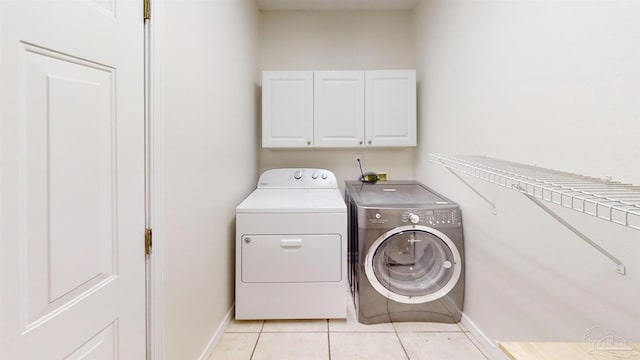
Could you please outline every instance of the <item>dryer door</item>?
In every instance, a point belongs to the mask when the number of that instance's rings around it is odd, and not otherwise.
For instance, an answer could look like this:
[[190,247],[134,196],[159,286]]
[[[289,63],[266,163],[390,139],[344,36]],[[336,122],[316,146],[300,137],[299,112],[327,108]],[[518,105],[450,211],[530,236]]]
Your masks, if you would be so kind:
[[388,298],[401,303],[416,304],[432,301],[447,295],[456,284],[460,277],[462,265],[459,251],[449,237],[435,229],[422,226],[406,226],[396,228],[382,235],[373,243],[366,256],[365,263],[365,271],[368,279],[377,292]]

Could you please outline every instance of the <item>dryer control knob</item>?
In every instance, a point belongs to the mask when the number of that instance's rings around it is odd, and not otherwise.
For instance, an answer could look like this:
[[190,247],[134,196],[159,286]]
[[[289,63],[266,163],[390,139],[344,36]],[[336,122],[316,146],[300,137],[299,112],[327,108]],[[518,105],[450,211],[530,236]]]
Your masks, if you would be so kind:
[[298,170],[296,172],[295,170],[294,177],[296,179],[301,179],[302,177],[302,171]]
[[413,224],[415,224],[419,223],[420,219],[419,216],[413,213],[410,213],[408,216],[409,221]]

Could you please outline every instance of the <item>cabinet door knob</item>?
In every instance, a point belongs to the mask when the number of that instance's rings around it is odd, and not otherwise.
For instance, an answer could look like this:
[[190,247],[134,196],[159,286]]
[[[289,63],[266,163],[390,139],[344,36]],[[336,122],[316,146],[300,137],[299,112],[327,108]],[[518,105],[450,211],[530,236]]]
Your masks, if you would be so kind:
[[370,140],[369,139],[368,144],[372,144],[372,141]]
[[361,141],[360,139],[359,144],[362,145],[363,143],[362,139]]
[[311,145],[311,141],[307,141],[307,145]]

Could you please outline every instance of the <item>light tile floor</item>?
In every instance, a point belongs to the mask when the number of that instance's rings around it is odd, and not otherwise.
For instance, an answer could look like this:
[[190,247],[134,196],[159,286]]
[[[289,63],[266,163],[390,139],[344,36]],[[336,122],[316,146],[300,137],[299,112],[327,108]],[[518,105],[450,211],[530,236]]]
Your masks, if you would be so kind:
[[288,320],[242,321],[232,320],[211,356],[210,360],[385,360],[484,360],[493,358],[461,324],[421,323],[400,323],[369,325],[357,323],[351,307],[346,320]]

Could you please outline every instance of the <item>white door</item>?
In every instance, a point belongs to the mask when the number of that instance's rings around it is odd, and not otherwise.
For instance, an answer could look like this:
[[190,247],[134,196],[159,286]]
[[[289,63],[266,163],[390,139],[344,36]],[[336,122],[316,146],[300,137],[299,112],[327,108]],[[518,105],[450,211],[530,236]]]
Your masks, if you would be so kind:
[[319,147],[353,147],[364,146],[364,101],[365,95],[363,71],[320,71],[314,73],[314,146]]
[[380,71],[367,71],[365,76],[366,90],[366,123],[365,127],[366,135],[366,145],[371,146],[417,146],[416,127],[416,75],[414,70],[382,70]]
[[262,78],[262,147],[309,147],[313,145],[313,73],[309,71],[264,71]]
[[143,55],[142,2],[137,0],[29,1],[1,0],[0,7],[1,64],[0,69],[0,182],[0,359],[145,359],[144,156]]

